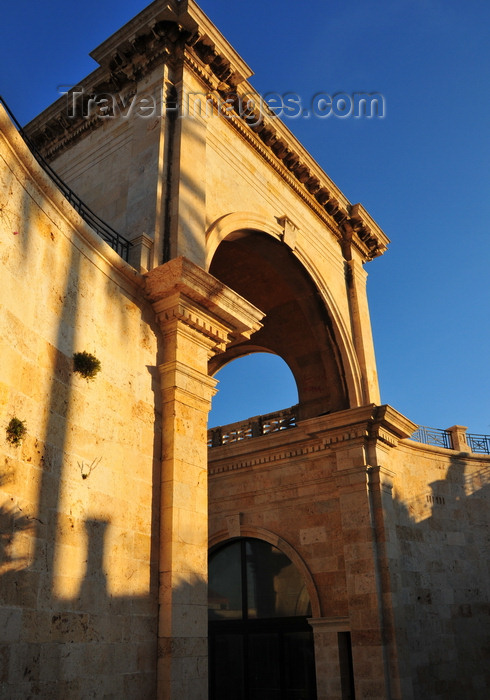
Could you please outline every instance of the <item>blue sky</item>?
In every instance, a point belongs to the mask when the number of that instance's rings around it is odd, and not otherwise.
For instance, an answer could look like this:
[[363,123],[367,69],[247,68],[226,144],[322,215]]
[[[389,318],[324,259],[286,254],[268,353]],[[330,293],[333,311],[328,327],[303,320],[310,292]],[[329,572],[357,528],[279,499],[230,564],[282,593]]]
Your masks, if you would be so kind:
[[[490,255],[489,151],[490,79],[490,4],[485,0],[317,0],[305,3],[289,0],[234,2],[227,0],[201,0],[200,5],[255,72],[251,82],[259,92],[297,92],[307,103],[315,93],[380,92],[386,100],[386,116],[382,119],[301,118],[285,120],[288,126],[353,203],[361,201],[392,241],[387,253],[367,266],[370,305],[382,398],[417,423],[444,428],[457,423],[468,426],[472,433],[490,433],[490,283],[488,271]],[[2,76],[0,91],[22,123],[27,121],[58,97],[58,84],[73,84],[97,66],[87,54],[148,4],[143,0],[86,0],[83,4],[56,0],[46,3],[18,0],[3,7],[0,40]],[[289,405],[295,401],[294,386],[274,364],[262,365],[255,360],[232,363],[218,375],[222,388],[215,402],[211,423],[218,424]],[[242,403],[237,399],[241,380],[250,392]]]

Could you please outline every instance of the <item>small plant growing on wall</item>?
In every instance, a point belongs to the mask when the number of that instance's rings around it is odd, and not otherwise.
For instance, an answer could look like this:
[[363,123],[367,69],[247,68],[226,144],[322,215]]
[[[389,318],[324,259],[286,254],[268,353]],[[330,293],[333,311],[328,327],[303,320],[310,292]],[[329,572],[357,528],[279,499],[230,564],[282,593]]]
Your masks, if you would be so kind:
[[16,446],[20,445],[27,432],[25,422],[15,417],[13,417],[10,421],[7,427],[6,432],[7,441],[13,445]]
[[101,369],[101,363],[95,356],[85,351],[79,352],[73,354],[74,370],[87,380],[94,379],[96,375]]

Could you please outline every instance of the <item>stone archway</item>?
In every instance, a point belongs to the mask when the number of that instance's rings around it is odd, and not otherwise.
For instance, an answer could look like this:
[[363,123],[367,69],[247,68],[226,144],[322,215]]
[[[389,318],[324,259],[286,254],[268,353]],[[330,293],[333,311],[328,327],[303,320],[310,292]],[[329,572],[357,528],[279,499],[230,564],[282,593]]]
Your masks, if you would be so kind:
[[288,246],[270,233],[249,229],[242,229],[218,238],[219,242],[214,251],[209,270],[218,279],[265,312],[263,326],[250,341],[230,347],[225,354],[216,357],[209,367],[212,374],[232,359],[259,349],[275,353],[284,359],[294,375],[298,388],[301,418],[342,410],[357,404],[358,396],[353,385],[345,351],[338,339],[338,328],[311,277]]

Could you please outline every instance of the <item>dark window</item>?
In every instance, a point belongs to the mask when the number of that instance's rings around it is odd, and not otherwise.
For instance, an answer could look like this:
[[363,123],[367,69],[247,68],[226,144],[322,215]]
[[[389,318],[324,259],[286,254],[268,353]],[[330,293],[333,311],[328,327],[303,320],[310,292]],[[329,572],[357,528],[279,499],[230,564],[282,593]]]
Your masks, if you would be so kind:
[[239,539],[231,542],[211,554],[209,565],[209,630],[210,652],[210,700],[316,700],[313,636],[307,618],[311,613],[310,602],[303,579],[291,560],[272,544],[256,539]]

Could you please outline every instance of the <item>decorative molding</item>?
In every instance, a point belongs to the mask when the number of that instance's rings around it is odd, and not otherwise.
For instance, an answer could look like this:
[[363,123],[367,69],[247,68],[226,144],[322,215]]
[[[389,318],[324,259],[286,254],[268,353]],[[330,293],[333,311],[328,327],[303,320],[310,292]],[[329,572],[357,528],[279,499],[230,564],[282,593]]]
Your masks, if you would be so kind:
[[210,401],[212,397],[216,392],[216,381],[211,377],[204,373],[192,368],[187,365],[177,361],[168,361],[158,366],[161,379],[162,396],[165,397],[170,391],[170,397],[179,396],[179,400],[184,403],[188,403],[194,409],[200,409],[207,417],[210,407]]
[[326,617],[322,618],[316,617],[318,618],[309,618],[308,622],[312,627],[315,633],[320,633],[324,631],[329,632],[335,632],[350,631],[350,621],[348,617]]
[[230,337],[230,328],[220,323],[215,319],[210,317],[204,310],[197,307],[193,301],[181,294],[176,295],[172,295],[153,304],[153,307],[161,327],[164,332],[166,327],[170,327],[172,321],[179,321],[188,327],[196,331],[213,343],[214,347],[214,352],[224,352],[228,344]]
[[[364,445],[369,440],[379,441],[391,447],[396,446],[413,431],[413,423],[389,405],[377,406],[373,404],[300,421],[294,431],[294,437],[290,431],[278,431],[262,436],[209,448],[209,475],[217,475],[298,458],[317,452],[333,452],[336,448],[351,447],[355,444]],[[293,448],[290,442],[293,437],[296,444]],[[345,478],[344,469],[340,477]],[[269,441],[265,449],[265,439]]]
[[[276,172],[286,183],[321,220],[322,222],[340,242],[342,239],[342,233],[333,219],[308,191],[298,183],[276,155],[273,150],[264,146],[251,128],[247,125],[245,121],[236,115],[227,115],[226,119],[229,124],[234,127],[236,131]],[[219,103],[218,98],[214,95],[209,95],[217,109]],[[329,183],[334,186],[330,179],[328,178]],[[278,117],[273,118],[279,121]],[[385,236],[387,245],[388,240]],[[385,245],[382,252],[386,249]],[[303,147],[298,144],[299,148]],[[327,178],[326,174],[322,175]],[[316,166],[319,171],[319,166]]]
[[267,233],[280,241],[282,234],[281,228],[275,219],[269,219],[255,212],[245,211],[236,211],[232,213],[223,215],[209,226],[206,232],[206,269],[209,269],[214,255],[220,243],[230,234],[242,230],[254,230]]
[[[158,65],[187,66],[210,93],[215,109],[219,109],[219,103],[231,95],[239,99],[246,94],[261,105],[261,113],[252,110],[245,115],[238,109],[226,118],[228,122],[309,206],[339,241],[347,260],[353,245],[366,262],[386,251],[389,240],[360,204],[352,205],[285,126],[273,113],[246,80],[252,74],[249,68],[194,2],[181,3],[174,0],[153,3],[91,53],[101,66],[80,83],[86,102],[93,94],[122,93],[127,97],[136,94],[137,84]],[[67,119],[65,99],[60,99],[26,126],[26,131],[45,157],[52,158],[91,130],[103,125],[104,119]]]
[[[361,204],[351,205],[338,188],[312,159],[279,118],[271,112],[268,117],[255,113],[251,115],[241,115],[236,112],[232,114],[226,112],[226,120],[276,171],[322,220],[341,243],[346,259],[350,259],[350,248],[353,244],[365,261],[380,255],[386,250],[389,240],[383,232]],[[206,86],[210,91],[209,98],[217,112],[227,96],[226,90],[215,89],[212,82],[198,71],[198,77],[206,82]],[[237,94],[255,97],[255,101],[262,104],[261,96],[247,83]],[[189,61],[189,67],[194,66],[193,62]]]
[[416,427],[414,423],[390,406],[370,404],[361,407],[335,412],[325,417],[311,418],[301,424],[308,430],[310,435],[321,436],[325,444],[330,444],[347,440],[366,438],[380,440],[391,446],[397,446],[400,440],[411,435]]
[[[260,457],[248,456],[250,457],[236,458],[231,462],[222,456],[216,455],[217,452],[225,449],[228,445],[212,448],[212,452],[208,452],[209,475],[215,475],[247,468],[290,460],[317,452],[321,452],[328,449],[328,446],[317,443],[318,444],[292,449],[284,449],[276,451],[272,451],[267,454]],[[216,466],[212,465],[217,461],[223,462]],[[229,445],[237,445],[242,443],[232,443]],[[253,452],[261,452],[260,450],[254,449]]]
[[260,321],[264,315],[261,311],[207,272],[184,257],[179,257],[153,269],[145,275],[146,283],[146,294],[161,322],[180,321],[216,342],[216,351],[222,351],[229,342],[242,342],[249,339],[262,325]]
[[283,232],[282,237],[285,244],[293,250],[295,249],[296,245],[296,240],[299,228],[285,215],[278,218],[278,222],[283,228]]

